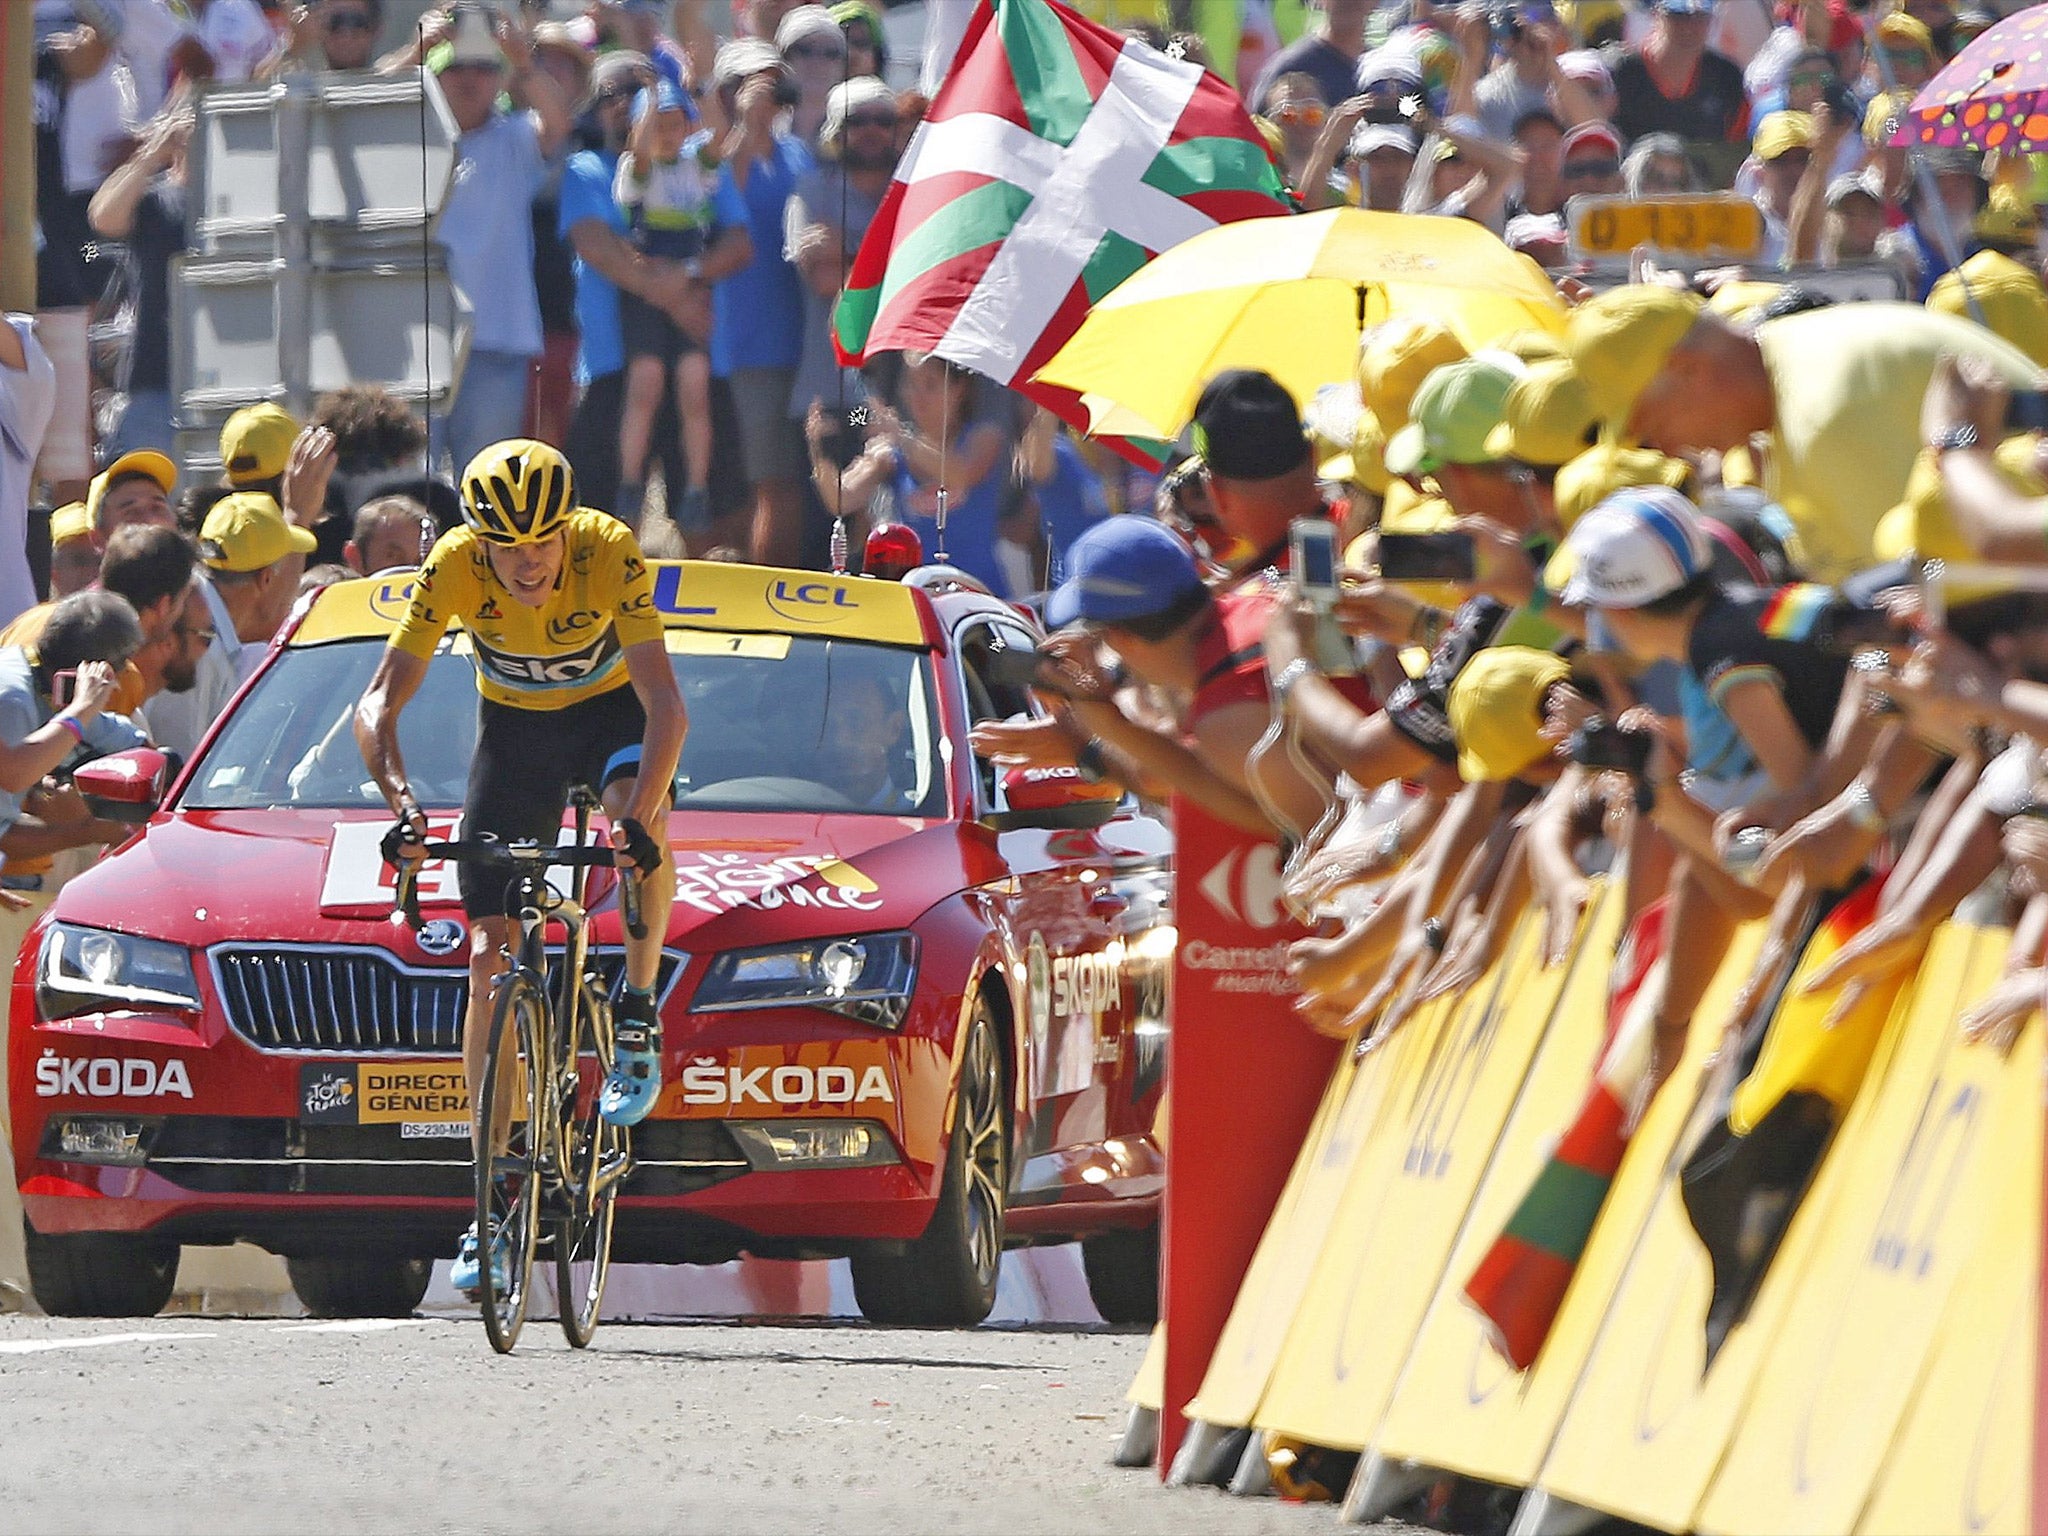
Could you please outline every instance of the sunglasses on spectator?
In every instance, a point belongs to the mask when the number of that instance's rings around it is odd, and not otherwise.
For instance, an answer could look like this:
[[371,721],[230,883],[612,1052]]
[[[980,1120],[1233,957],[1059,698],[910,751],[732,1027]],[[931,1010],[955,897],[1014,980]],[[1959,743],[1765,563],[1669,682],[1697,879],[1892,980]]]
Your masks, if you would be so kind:
[[606,105],[632,99],[641,87],[629,84],[622,86],[607,86],[597,91],[593,99],[599,104]]
[[210,646],[216,637],[216,630],[210,627],[202,628],[178,622],[173,624],[173,633],[183,640],[198,639],[203,645]]
[[1926,54],[1918,48],[1903,48],[1885,47],[1880,50],[1887,61],[1896,67],[1901,64],[1919,66],[1926,66],[1931,62]]
[[368,16],[355,13],[338,13],[327,16],[324,20],[324,29],[329,32],[350,32],[369,33],[375,31],[375,25]]
[[1793,87],[1806,86],[1826,86],[1833,78],[1832,72],[1824,69],[1792,73],[1788,78],[1788,84]]
[[1561,167],[1560,174],[1566,178],[1587,178],[1615,176],[1620,172],[1620,161],[1612,158],[1591,158],[1583,157],[1565,161]]
[[1273,121],[1282,126],[1292,126],[1320,127],[1326,119],[1326,110],[1321,104],[1311,103],[1299,106],[1287,105],[1273,109],[1270,115]]
[[843,55],[844,49],[821,44],[797,43],[785,50],[785,57],[790,60],[839,60]]
[[858,113],[850,115],[846,120],[848,128],[873,128],[893,131],[898,123],[897,115],[893,113]]

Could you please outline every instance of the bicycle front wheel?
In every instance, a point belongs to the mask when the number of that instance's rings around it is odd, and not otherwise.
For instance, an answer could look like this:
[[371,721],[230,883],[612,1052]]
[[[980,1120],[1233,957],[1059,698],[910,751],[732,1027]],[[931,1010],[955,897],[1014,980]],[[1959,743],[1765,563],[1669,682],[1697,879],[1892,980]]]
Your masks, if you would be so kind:
[[[546,1102],[549,1075],[542,1064],[548,1005],[543,988],[533,977],[522,970],[502,983],[494,1011],[479,1104],[479,1117],[493,1145],[503,1136],[503,1151],[478,1159],[476,1175],[477,1228],[484,1261],[480,1265],[480,1300],[487,1335],[495,1351],[508,1354],[514,1346],[527,1316],[531,1275],[543,1195],[542,1154],[550,1118]],[[501,1244],[505,1259],[502,1286],[494,1272],[493,1255]]]
[[[568,1152],[554,1237],[559,1322],[570,1345],[586,1347],[596,1331],[608,1276],[617,1191],[630,1167],[629,1132],[604,1121],[599,1114],[599,1098],[613,1059],[614,1042],[611,1007],[601,987],[588,979],[582,987],[565,1081],[571,1086],[562,1101],[563,1141]],[[578,1069],[585,1057],[593,1064],[588,1076]]]

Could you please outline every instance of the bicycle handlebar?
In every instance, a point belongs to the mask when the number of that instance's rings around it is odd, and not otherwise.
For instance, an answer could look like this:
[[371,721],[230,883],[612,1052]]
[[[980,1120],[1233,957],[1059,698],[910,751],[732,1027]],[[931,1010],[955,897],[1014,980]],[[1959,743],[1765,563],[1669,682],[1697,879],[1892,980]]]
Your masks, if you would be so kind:
[[623,857],[622,851],[605,845],[543,845],[535,843],[507,843],[489,837],[424,843],[421,858],[398,864],[397,907],[416,933],[425,925],[418,903],[418,874],[427,860],[493,865],[516,871],[540,873],[551,867],[615,868],[622,872],[620,882],[622,917],[630,937],[643,940],[647,932],[640,908],[640,871]]

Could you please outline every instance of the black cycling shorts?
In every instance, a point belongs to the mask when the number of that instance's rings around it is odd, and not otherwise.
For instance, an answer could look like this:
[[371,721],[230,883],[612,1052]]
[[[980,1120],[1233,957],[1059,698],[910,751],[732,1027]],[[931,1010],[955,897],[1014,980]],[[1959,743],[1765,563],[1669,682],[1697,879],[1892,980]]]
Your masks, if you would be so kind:
[[[528,710],[480,698],[477,746],[468,778],[462,835],[466,838],[488,833],[504,841],[532,840],[551,844],[557,840],[573,784],[584,784],[600,795],[613,781],[638,775],[646,720],[636,691],[628,683],[555,711]],[[508,873],[465,862],[457,870],[463,906],[470,918],[516,914],[517,905],[507,897],[512,887]]]

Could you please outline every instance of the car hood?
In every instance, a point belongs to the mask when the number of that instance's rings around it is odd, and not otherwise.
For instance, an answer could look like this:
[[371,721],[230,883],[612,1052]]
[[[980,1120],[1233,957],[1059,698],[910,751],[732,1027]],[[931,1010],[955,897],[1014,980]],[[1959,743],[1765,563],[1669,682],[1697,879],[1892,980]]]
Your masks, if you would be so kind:
[[[407,944],[378,930],[403,927],[392,914],[391,882],[376,848],[390,821],[379,815],[289,810],[184,811],[159,817],[133,842],[64,886],[53,914],[63,920],[155,936],[200,947],[233,940]],[[990,837],[952,822],[855,815],[678,813],[669,827],[677,889],[668,942],[693,950],[905,925],[952,892],[999,878],[1003,870]],[[437,880],[432,873],[422,882],[422,906],[448,911],[456,904],[451,870]],[[593,931],[603,942],[617,939],[615,900],[605,893]],[[437,816],[432,835],[446,837],[450,826]]]

